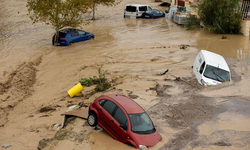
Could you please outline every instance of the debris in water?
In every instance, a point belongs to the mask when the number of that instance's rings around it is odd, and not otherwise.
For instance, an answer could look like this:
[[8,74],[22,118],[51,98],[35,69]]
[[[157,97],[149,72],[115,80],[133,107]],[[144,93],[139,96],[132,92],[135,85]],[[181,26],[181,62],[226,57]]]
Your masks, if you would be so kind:
[[218,142],[214,143],[214,145],[219,146],[231,146],[231,144],[230,143],[226,143],[223,141]]
[[221,39],[227,39],[227,36],[222,36]]
[[165,75],[168,71],[168,69],[163,73],[160,75]]
[[185,48],[190,47],[190,45],[186,45],[182,44],[183,45],[179,45],[180,49],[187,49]]

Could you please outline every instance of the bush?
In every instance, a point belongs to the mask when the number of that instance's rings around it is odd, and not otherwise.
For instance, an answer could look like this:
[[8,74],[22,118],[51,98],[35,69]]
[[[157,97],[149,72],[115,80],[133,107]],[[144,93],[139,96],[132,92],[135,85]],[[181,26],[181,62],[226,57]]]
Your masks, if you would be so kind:
[[198,27],[200,27],[200,23],[199,19],[195,16],[193,15],[189,15],[191,16],[187,18],[187,24],[185,26],[187,31],[188,30],[192,30]]
[[102,65],[99,69],[98,67],[98,77],[96,76],[91,77],[87,78],[82,78],[78,81],[80,82],[82,86],[90,86],[96,84],[97,84],[96,88],[94,89],[97,91],[105,91],[105,90],[110,88],[111,86],[111,82],[109,82],[106,78],[106,74],[107,76],[108,72],[107,70],[103,71],[102,70]]
[[198,0],[198,14],[200,18],[200,20],[204,25],[205,28],[214,32],[224,34],[229,33],[236,34],[240,33],[241,25],[240,25],[242,18],[239,2],[241,0]]

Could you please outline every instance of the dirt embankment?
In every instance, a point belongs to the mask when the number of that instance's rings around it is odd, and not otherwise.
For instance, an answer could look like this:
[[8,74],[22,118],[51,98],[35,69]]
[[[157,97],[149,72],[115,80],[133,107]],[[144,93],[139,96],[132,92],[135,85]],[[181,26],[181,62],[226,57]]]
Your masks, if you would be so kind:
[[0,127],[1,127],[5,126],[3,125],[8,122],[8,117],[9,111],[13,110],[15,107],[17,105],[28,97],[32,95],[32,91],[33,91],[32,87],[33,85],[36,81],[36,72],[39,71],[35,68],[41,63],[41,57],[40,57],[35,60],[30,62],[25,62],[19,65],[16,70],[11,73],[8,78],[4,83],[0,83],[0,101],[1,99],[0,108],[0,116],[1,118],[0,123]]

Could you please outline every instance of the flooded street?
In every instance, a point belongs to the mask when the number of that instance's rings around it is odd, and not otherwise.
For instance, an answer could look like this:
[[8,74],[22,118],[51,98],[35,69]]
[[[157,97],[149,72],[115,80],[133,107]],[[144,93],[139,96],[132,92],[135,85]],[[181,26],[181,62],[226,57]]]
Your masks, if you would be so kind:
[[[62,140],[56,140],[55,134],[60,132],[53,129],[53,124],[62,122],[63,115],[70,105],[82,102],[89,105],[95,98],[108,93],[120,93],[132,98],[148,112],[163,139],[155,146],[148,149],[174,150],[178,149],[191,150],[209,149],[228,150],[245,150],[250,149],[250,71],[249,38],[241,35],[218,35],[201,29],[190,31],[173,23],[165,18],[153,19],[143,19],[123,18],[125,4],[135,3],[131,0],[125,0],[117,6],[113,7],[99,6],[96,13],[97,20],[91,21],[89,25],[83,26],[83,30],[94,33],[95,39],[78,43],[65,47],[51,46],[54,29],[42,23],[33,24],[27,15],[26,0],[0,0],[0,19],[0,65],[0,145],[11,144],[8,150],[36,150],[41,139],[52,139],[45,149],[62,150],[114,150],[118,149],[127,150],[135,149],[115,140],[105,132],[101,130],[96,130],[87,125],[86,121],[78,118],[73,121],[63,130],[71,133]],[[232,73],[232,82],[210,87],[204,87],[199,85],[192,71],[193,62],[197,54],[202,48],[222,55],[226,60]],[[86,78],[98,75],[97,71],[101,66],[109,72],[108,79],[113,81],[111,88],[104,92],[93,93],[86,97],[78,97],[70,98],[66,92],[76,84],[80,78]],[[155,8],[163,11],[167,9],[152,0],[136,0],[137,3],[148,4]],[[45,106],[56,108],[52,111],[42,112],[38,111]],[[88,93],[94,87],[86,87],[84,92]],[[181,49],[182,45],[186,44],[187,48]],[[169,71],[164,75],[160,75],[168,69]],[[222,36],[227,36],[225,40]]]

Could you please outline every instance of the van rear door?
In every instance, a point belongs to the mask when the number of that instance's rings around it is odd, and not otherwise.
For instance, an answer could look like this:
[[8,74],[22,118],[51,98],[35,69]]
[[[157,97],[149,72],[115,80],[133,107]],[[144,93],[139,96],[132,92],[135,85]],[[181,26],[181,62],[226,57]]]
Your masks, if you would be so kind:
[[125,17],[136,17],[136,6],[126,6],[125,15]]

